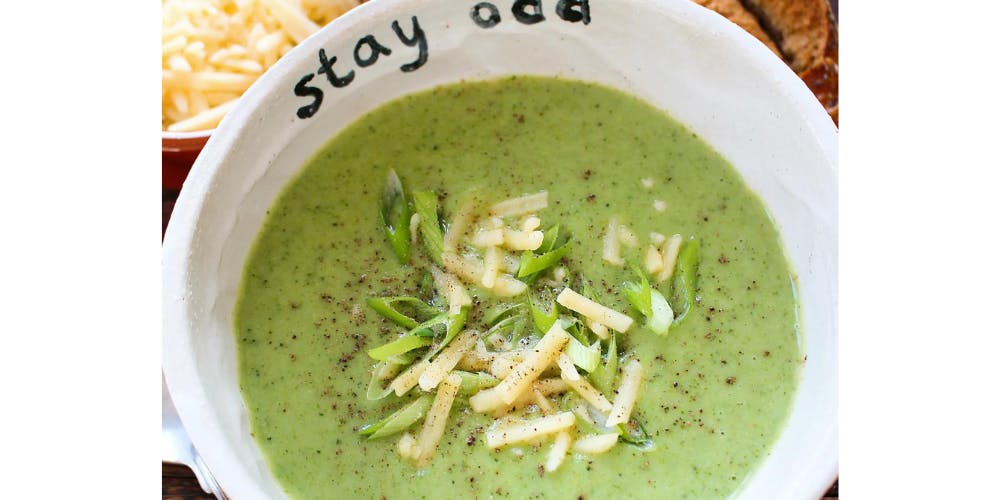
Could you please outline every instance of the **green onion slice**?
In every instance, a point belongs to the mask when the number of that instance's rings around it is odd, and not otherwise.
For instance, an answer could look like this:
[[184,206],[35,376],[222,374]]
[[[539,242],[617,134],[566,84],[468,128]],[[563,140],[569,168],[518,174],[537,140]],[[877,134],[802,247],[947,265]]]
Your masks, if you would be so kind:
[[639,420],[631,418],[628,423],[617,425],[620,439],[627,444],[634,446],[642,451],[650,451],[654,449],[654,442]]
[[410,247],[409,222],[411,216],[402,183],[394,170],[390,170],[388,174],[386,184],[379,203],[379,212],[383,225],[384,232],[390,244],[400,263],[405,264],[409,261]]
[[626,297],[633,307],[641,313],[647,318],[652,317],[651,290],[652,290],[648,280],[644,273],[637,266],[633,266],[633,270],[640,279],[639,283],[631,282],[624,283],[623,287]]
[[593,372],[600,363],[601,356],[600,343],[596,342],[588,347],[574,338],[570,338],[567,348],[567,354],[570,359],[575,365],[588,372]]
[[567,240],[563,245],[554,250],[538,255],[530,251],[523,252],[517,274],[517,278],[525,278],[532,279],[538,276],[541,272],[558,264],[567,254],[571,247],[572,240]]
[[367,400],[379,400],[385,398],[388,394],[392,392],[392,388],[388,386],[388,382],[399,372],[403,365],[395,363],[391,361],[382,361],[373,368],[371,378],[366,393]]
[[476,393],[480,390],[490,388],[499,384],[500,380],[489,373],[481,372],[474,373],[460,370],[454,370],[451,372],[460,375],[462,381],[459,390],[460,394],[469,395]]
[[450,343],[450,341],[462,331],[468,316],[469,310],[469,306],[462,306],[457,314],[447,314],[445,336],[441,342],[431,351],[428,357],[435,355]]
[[403,327],[410,329],[415,328],[421,321],[425,321],[441,313],[441,311],[425,303],[418,298],[406,296],[396,297],[371,297],[366,300],[367,305],[384,317]]
[[428,394],[422,396],[416,400],[385,418],[376,423],[362,427],[358,432],[363,435],[368,435],[370,440],[389,436],[403,431],[415,423],[427,413],[433,400],[433,396]]
[[661,335],[666,335],[674,319],[673,312],[666,298],[657,290],[653,289],[651,292],[651,310],[652,314],[648,316],[647,327],[655,333]]
[[523,312],[524,303],[517,302],[515,303],[501,303],[487,310],[483,316],[483,320],[487,326],[491,327],[503,320]]
[[560,225],[555,225],[543,231],[543,241],[539,248],[535,251],[542,254],[552,251],[555,247],[560,234]]
[[536,306],[533,299],[529,296],[529,305],[532,318],[537,331],[544,335],[559,318],[559,314],[558,307],[554,300],[551,300],[551,308],[547,311]]
[[696,295],[698,284],[699,250],[699,244],[697,240],[689,240],[681,247],[677,259],[676,268],[672,282],[671,306],[673,311],[679,311],[673,321],[673,325],[678,325],[682,322],[693,307],[696,300]]
[[608,341],[607,353],[604,362],[599,364],[589,375],[591,381],[596,388],[606,395],[613,394],[614,384],[618,369],[618,355],[616,343],[616,334],[613,331]]
[[423,336],[407,334],[399,339],[379,347],[369,350],[368,355],[372,358],[380,361],[384,361],[393,356],[405,353],[421,347],[427,346],[432,343],[432,338]]
[[413,193],[414,208],[419,217],[419,227],[425,247],[431,259],[439,266],[443,266],[443,234],[438,216],[438,197],[433,191],[418,191]]

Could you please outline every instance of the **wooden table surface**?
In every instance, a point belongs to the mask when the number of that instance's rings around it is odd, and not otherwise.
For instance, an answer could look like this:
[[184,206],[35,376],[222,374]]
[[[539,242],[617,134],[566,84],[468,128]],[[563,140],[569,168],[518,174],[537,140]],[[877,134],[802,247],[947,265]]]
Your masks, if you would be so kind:
[[[163,462],[162,467],[162,499],[179,500],[212,500],[214,496],[206,493],[202,490],[192,472],[185,466],[167,463]],[[163,189],[162,205],[163,209],[162,216],[162,230],[165,232],[178,192],[174,190]],[[824,499],[838,498],[838,481],[825,493]]]

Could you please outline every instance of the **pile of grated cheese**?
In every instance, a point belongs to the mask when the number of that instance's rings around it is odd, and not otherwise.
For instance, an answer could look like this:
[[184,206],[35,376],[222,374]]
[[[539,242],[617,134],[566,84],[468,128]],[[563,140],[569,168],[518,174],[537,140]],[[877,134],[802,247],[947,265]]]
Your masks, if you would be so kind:
[[165,131],[179,132],[207,130],[215,127],[243,93],[255,80],[298,43],[332,20],[365,0],[162,0],[162,126]]
[[[628,423],[638,400],[644,374],[642,364],[634,358],[624,365],[614,400],[610,400],[578,372],[568,353],[572,336],[557,322],[533,345],[499,351],[488,350],[480,332],[467,328],[433,358],[415,363],[394,378],[389,386],[399,397],[418,387],[420,391],[437,393],[417,435],[405,431],[397,444],[399,455],[423,467],[430,461],[444,433],[462,382],[459,372],[484,373],[496,378],[494,386],[480,389],[468,398],[472,411],[492,416],[495,420],[485,434],[486,445],[492,449],[523,443],[537,445],[552,440],[544,468],[549,472],[557,470],[570,452],[595,455],[607,452],[619,442],[617,426]],[[467,203],[458,210],[444,238],[444,270],[433,269],[434,280],[441,296],[446,298],[452,311],[472,303],[463,283],[489,289],[499,297],[511,297],[525,292],[528,286],[511,275],[517,268],[518,258],[507,251],[538,249],[543,237],[537,212],[548,206],[548,192],[541,192],[494,204],[477,225],[474,206]],[[633,326],[633,318],[586,298],[563,284],[556,300],[557,304],[584,317],[591,327],[607,336],[609,328],[623,334]],[[580,397],[575,407],[557,411],[558,402],[555,397],[572,391]],[[460,253],[463,247],[480,249],[483,257]],[[519,221],[511,227],[504,223],[504,218],[514,218]],[[594,428],[608,431],[595,433]]]

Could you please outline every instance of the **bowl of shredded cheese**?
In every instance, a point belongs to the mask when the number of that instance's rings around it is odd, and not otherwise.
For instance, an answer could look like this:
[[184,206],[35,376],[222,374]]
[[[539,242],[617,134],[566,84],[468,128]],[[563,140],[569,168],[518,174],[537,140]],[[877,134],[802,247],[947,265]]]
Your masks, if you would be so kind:
[[165,187],[178,189],[188,170],[213,130],[249,87],[265,72],[296,45],[341,15],[366,0],[162,0],[162,123],[163,179]]

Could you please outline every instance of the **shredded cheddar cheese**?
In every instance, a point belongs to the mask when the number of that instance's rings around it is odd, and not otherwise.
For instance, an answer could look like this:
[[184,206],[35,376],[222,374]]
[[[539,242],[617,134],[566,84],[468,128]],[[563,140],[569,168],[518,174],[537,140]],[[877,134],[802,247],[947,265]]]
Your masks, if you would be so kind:
[[610,433],[606,434],[587,435],[577,440],[573,445],[573,450],[579,453],[589,454],[593,455],[603,453],[607,451],[617,443],[618,434]]
[[506,425],[496,426],[486,431],[486,443],[491,448],[498,448],[510,444],[529,440],[538,437],[563,431],[573,426],[576,416],[571,412],[564,412],[529,420],[520,420]]
[[571,444],[571,435],[566,431],[560,431],[557,435],[548,455],[545,466],[546,472],[555,472],[563,462]]
[[163,0],[161,13],[162,91],[162,125],[164,130],[175,132],[213,129],[252,83],[295,45],[333,19],[359,4],[363,0]]
[[438,386],[458,363],[465,353],[471,349],[477,339],[477,333],[470,330],[461,333],[448,344],[430,363],[419,377],[418,382],[422,390],[429,391]]
[[541,192],[507,200],[497,203],[490,208],[490,214],[501,217],[516,216],[538,212],[548,206],[548,191],[541,191]]
[[461,384],[461,377],[456,374],[451,374],[441,383],[435,396],[434,400],[425,420],[424,425],[417,440],[417,445],[419,453],[417,460],[418,465],[425,465],[430,459],[443,435],[450,411]]
[[662,282],[668,280],[672,276],[676,262],[683,239],[680,234],[675,234],[663,245],[662,252],[663,267],[656,277],[657,281]]
[[[423,467],[430,461],[442,439],[458,393],[471,394],[468,401],[471,410],[495,419],[485,434],[486,446],[495,449],[514,444],[537,446],[552,443],[544,462],[544,471],[555,472],[571,451],[594,455],[606,452],[618,443],[617,426],[629,423],[638,401],[644,375],[642,365],[634,358],[621,369],[607,372],[612,378],[598,379],[596,370],[604,348],[585,330],[577,330],[578,322],[568,311],[579,313],[583,323],[600,339],[609,340],[612,330],[625,333],[635,321],[629,316],[581,295],[561,282],[570,278],[566,268],[551,260],[544,268],[552,278],[528,271],[524,282],[511,276],[519,270],[519,260],[503,249],[530,251],[538,249],[545,237],[537,211],[547,206],[547,191],[494,203],[486,216],[471,200],[460,206],[441,241],[443,270],[429,266],[439,296],[447,301],[449,314],[448,332],[461,331],[443,345],[429,351],[407,368],[388,384],[398,397],[419,385],[421,391],[434,392],[433,402],[425,395],[422,408],[430,404],[421,429],[415,435],[404,431],[397,445],[399,455]],[[534,304],[501,303],[484,315],[478,308],[484,288],[493,297],[511,297],[528,291],[528,282],[550,292],[558,290],[553,311],[556,320],[540,338],[525,337],[525,332],[542,323]],[[656,278],[672,273],[681,239],[679,234],[668,239],[659,233],[651,233],[645,252],[646,269]],[[622,262],[622,247],[640,247],[637,235],[612,217],[605,231],[605,261],[610,256]],[[403,366],[384,361],[375,368],[372,384],[386,382]],[[594,385],[610,384],[619,381],[612,401]],[[402,432],[421,417],[413,412],[404,423],[397,423],[392,432]],[[415,316],[443,318],[441,313],[430,310]],[[419,215],[410,219],[411,235],[419,225]],[[604,429],[604,433],[581,435],[588,428]],[[468,318],[485,323],[470,327],[463,322]],[[383,314],[409,328],[401,318]],[[521,448],[511,448],[511,454],[524,455]],[[489,329],[484,335],[473,329],[481,326]],[[428,305],[433,309],[439,307],[438,299]],[[621,352],[608,347],[611,356]]]
[[579,294],[567,287],[557,296],[556,301],[561,305],[571,310],[579,313],[593,321],[598,322],[619,332],[625,332],[630,328],[634,321],[631,317],[597,303]]
[[614,404],[610,410],[608,419],[605,425],[608,427],[615,425],[627,423],[637,401],[642,380],[642,367],[638,360],[632,360],[624,367],[622,381],[617,392]]

